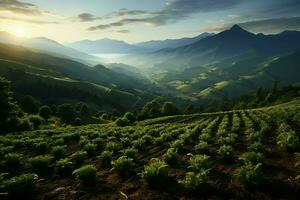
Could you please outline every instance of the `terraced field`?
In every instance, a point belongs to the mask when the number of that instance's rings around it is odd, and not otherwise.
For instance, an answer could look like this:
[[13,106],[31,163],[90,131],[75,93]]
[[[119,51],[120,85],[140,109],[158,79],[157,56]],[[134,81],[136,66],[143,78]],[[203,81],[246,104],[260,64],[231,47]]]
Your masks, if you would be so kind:
[[0,199],[18,199],[25,194],[40,199],[203,199],[209,198],[214,199],[298,199],[300,190],[300,114],[300,100],[268,108],[249,110],[241,110],[218,113],[209,113],[159,118],[140,122],[133,126],[123,127],[118,127],[113,124],[61,128],[53,130],[43,130],[0,136],[1,170],[1,194]]

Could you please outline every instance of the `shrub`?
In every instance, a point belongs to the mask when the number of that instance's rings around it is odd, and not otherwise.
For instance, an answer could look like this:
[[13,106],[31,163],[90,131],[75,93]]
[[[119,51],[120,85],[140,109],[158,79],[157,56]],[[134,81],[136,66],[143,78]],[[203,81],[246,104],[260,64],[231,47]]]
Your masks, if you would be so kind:
[[140,174],[142,179],[150,186],[154,188],[158,188],[166,186],[166,183],[168,179],[168,168],[167,170],[168,165],[164,162],[161,161],[157,159],[153,159],[148,165],[144,166],[144,171]]
[[45,105],[41,107],[40,107],[39,111],[39,115],[45,119],[48,119],[52,113],[51,108]]
[[126,156],[122,156],[117,159],[118,160],[112,161],[112,170],[116,171],[123,177],[127,177],[132,174],[134,165],[133,159]]
[[190,158],[190,163],[189,161],[190,165],[189,168],[191,168],[195,171],[202,171],[202,169],[206,169],[208,166],[208,162],[210,158],[209,156],[205,155],[195,155]]
[[264,158],[264,155],[263,154],[258,152],[259,153],[255,152],[247,152],[243,154],[242,154],[239,159],[243,161],[245,163],[257,164],[262,162]]
[[227,145],[223,145],[219,148],[218,152],[221,158],[221,159],[226,160],[232,160],[234,156],[234,151],[232,147],[232,146]]
[[185,179],[177,181],[181,184],[181,185],[189,191],[197,191],[202,190],[200,191],[205,191],[208,186],[208,182],[210,169],[202,169],[198,172],[188,172],[185,177]]
[[212,140],[212,136],[210,134],[206,133],[202,133],[199,137],[199,140],[206,141],[206,142],[210,142]]
[[78,166],[82,165],[85,161],[85,160],[87,157],[87,152],[85,151],[78,151],[76,152],[71,155],[71,159],[72,159],[76,166]]
[[[292,151],[292,152],[300,150],[300,138],[296,135],[295,131],[294,131],[290,129],[284,129],[286,130],[281,130],[281,132],[278,136],[277,139],[277,143],[282,146],[282,147],[288,151]],[[283,129],[281,126],[279,129]]]
[[55,167],[56,165],[56,172],[59,176],[63,177],[67,176],[71,174],[72,167],[72,163],[69,159],[65,158],[66,159],[62,159],[57,161]]
[[101,165],[104,167],[110,167],[111,165],[112,158],[113,156],[113,152],[109,151],[103,151],[99,157],[100,159]]
[[182,150],[184,146],[184,141],[180,139],[179,139],[177,140],[176,140],[170,144],[170,147],[176,149],[178,151],[182,151]]
[[246,186],[257,186],[261,184],[263,180],[263,174],[261,170],[261,165],[260,163],[256,164],[246,163],[246,164],[238,169],[235,175],[236,179]]
[[44,141],[36,142],[35,140],[33,144],[33,149],[38,151],[40,153],[45,153],[49,150],[50,146],[49,143],[48,143]]
[[263,144],[261,143],[263,142],[258,141],[260,142],[255,142],[250,145],[249,148],[250,151],[259,152],[265,152],[265,148]]
[[124,114],[124,118],[130,122],[128,123],[132,123],[131,124],[135,122],[136,119],[134,115],[132,114],[134,113],[128,112]]
[[109,141],[106,145],[106,150],[115,152],[116,150],[117,152],[118,146],[115,142],[110,141],[110,143]]
[[74,170],[72,174],[75,175],[76,179],[80,180],[83,186],[92,186],[96,184],[97,178],[97,169],[92,165],[85,165],[78,169]]
[[132,145],[135,146],[133,147],[139,150],[144,150],[146,141],[142,138],[139,138],[139,139],[132,141]]
[[25,174],[9,179],[5,184],[5,190],[7,190],[9,197],[9,199],[25,199],[23,198],[29,199],[33,198],[34,191],[35,187],[35,183],[38,179],[38,176],[35,174]]
[[129,158],[134,158],[136,153],[139,152],[135,149],[133,148],[128,148],[124,150],[124,156],[131,157]]
[[174,165],[178,164],[178,160],[179,156],[177,150],[173,148],[169,148],[165,154],[163,156],[164,161],[170,165]]
[[31,116],[30,115],[29,120],[33,125],[36,130],[41,124],[42,124],[43,120],[41,117],[37,116]]
[[40,155],[41,156],[37,156],[29,159],[29,163],[31,167],[32,170],[38,174],[44,174],[48,171],[51,161],[52,157],[47,155],[44,156]]
[[195,151],[198,153],[208,153],[210,148],[210,146],[207,142],[203,141],[200,141],[195,147]]
[[130,125],[130,124],[129,120],[123,117],[124,118],[118,118],[115,122],[117,126],[121,126],[121,127]]
[[20,154],[16,153],[9,153],[4,156],[5,164],[6,169],[10,171],[16,171],[20,169],[21,167],[21,158],[22,156]]
[[91,156],[95,154],[96,153],[97,145],[92,143],[87,143],[89,144],[84,145],[83,149],[86,151],[89,156]]
[[59,159],[64,157],[66,153],[66,146],[57,146],[53,147],[51,152],[55,159]]

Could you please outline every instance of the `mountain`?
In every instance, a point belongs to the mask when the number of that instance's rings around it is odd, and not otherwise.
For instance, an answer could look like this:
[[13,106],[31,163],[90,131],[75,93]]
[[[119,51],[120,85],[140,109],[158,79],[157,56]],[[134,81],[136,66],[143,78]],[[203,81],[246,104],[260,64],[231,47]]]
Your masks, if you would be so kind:
[[213,36],[215,34],[205,32],[195,37],[187,38],[174,39],[160,40],[155,40],[151,41],[143,42],[136,44],[137,46],[150,49],[154,51],[155,51],[166,48],[177,48],[179,47],[188,45],[196,42],[207,37]]
[[66,44],[68,46],[75,49],[91,54],[107,54],[105,53],[111,54],[115,53],[116,54],[121,54],[138,53],[150,51],[148,49],[134,45],[129,44],[125,42],[117,40],[105,39],[101,39],[99,40],[93,40],[95,41],[89,40],[84,40],[72,43]]
[[[129,76],[124,73],[111,70],[102,65],[98,65],[91,67],[69,59],[48,55],[42,52],[18,46],[7,44],[0,44],[0,76],[3,76],[12,82],[12,87],[17,96],[27,95],[31,95],[46,104],[54,104],[68,102],[84,101],[99,109],[114,108],[118,110],[124,110],[133,109],[138,100],[141,104],[150,99],[154,98],[151,94],[143,91],[150,92],[150,88],[156,88],[146,79],[136,78],[133,76]],[[140,96],[144,98],[141,100]]]
[[12,35],[6,32],[0,32],[0,42],[3,43],[18,45],[33,49],[34,49],[45,52],[45,53],[55,55],[55,56],[69,58],[81,62],[92,65],[99,64],[97,63],[101,62],[99,58],[92,56],[82,52],[63,45],[53,40],[44,37],[26,38],[19,38]]

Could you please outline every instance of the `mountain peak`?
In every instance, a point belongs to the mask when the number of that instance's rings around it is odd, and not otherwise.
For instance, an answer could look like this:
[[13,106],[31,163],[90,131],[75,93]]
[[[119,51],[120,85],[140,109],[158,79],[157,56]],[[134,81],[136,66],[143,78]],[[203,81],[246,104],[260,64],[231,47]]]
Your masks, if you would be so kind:
[[239,25],[236,24],[234,25],[229,29],[232,31],[246,31],[244,29],[239,26]]

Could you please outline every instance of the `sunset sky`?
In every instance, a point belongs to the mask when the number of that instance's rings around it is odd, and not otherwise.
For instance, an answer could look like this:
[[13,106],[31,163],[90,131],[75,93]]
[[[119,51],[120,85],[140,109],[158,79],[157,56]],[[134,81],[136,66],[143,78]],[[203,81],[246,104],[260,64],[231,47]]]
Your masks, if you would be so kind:
[[92,40],[96,39],[107,38],[123,40],[132,43],[141,41],[194,36],[204,32],[219,32],[237,23],[246,29],[253,32],[274,33],[280,32],[284,30],[300,30],[300,0],[247,0],[0,0],[0,31],[6,31],[19,36],[26,37],[33,37],[40,36],[47,37],[62,42],[71,42],[79,40],[88,39]]

